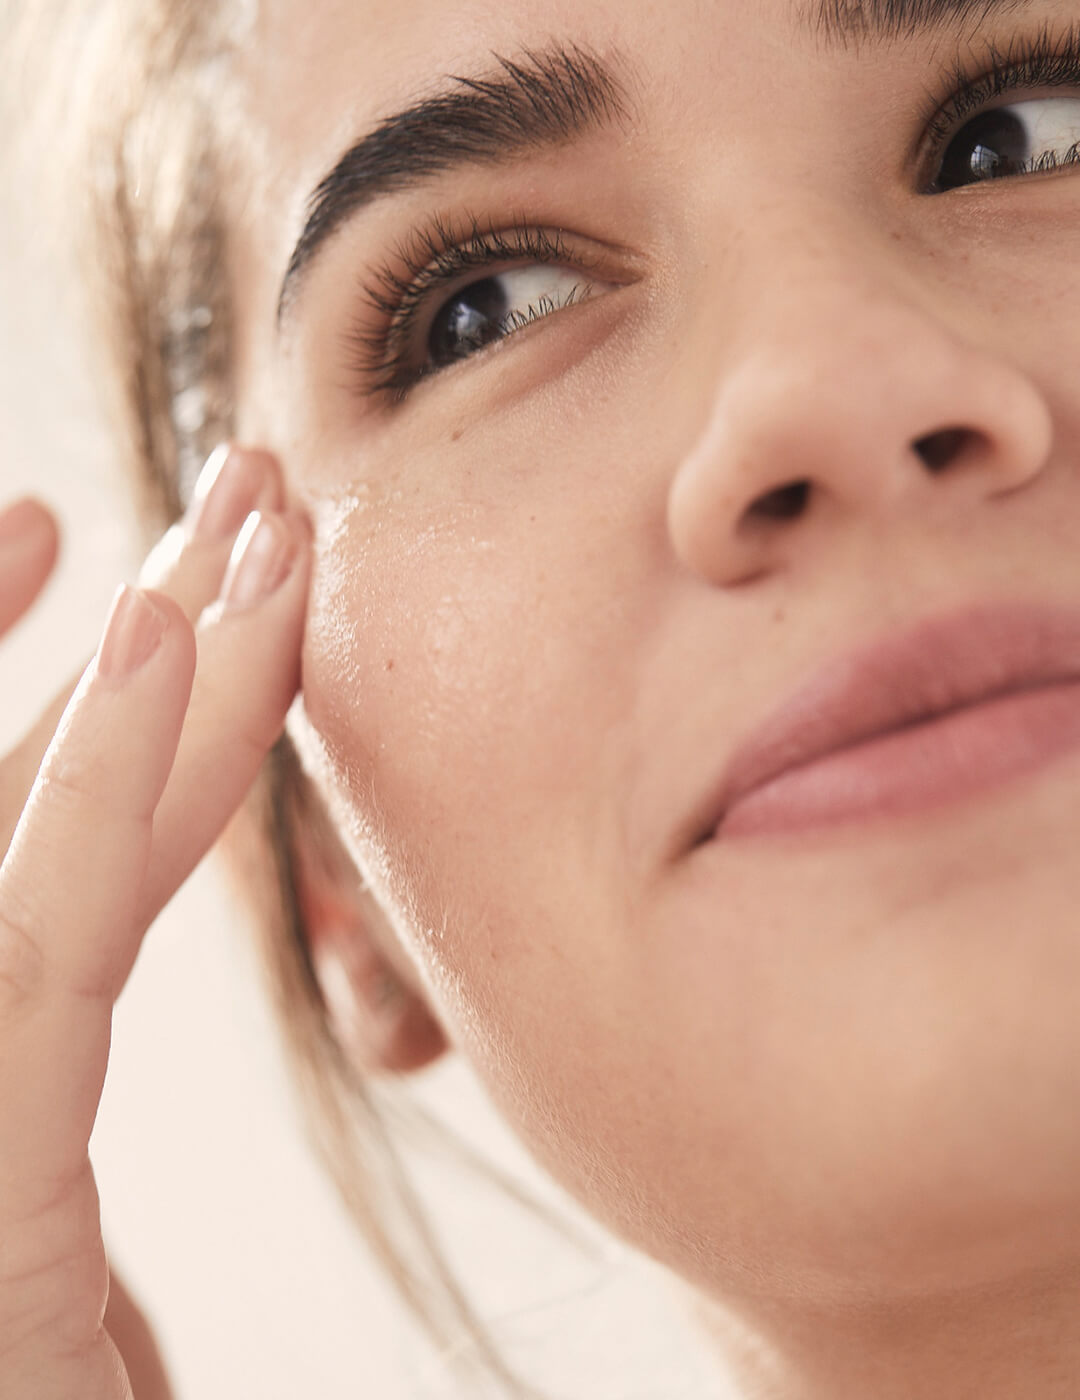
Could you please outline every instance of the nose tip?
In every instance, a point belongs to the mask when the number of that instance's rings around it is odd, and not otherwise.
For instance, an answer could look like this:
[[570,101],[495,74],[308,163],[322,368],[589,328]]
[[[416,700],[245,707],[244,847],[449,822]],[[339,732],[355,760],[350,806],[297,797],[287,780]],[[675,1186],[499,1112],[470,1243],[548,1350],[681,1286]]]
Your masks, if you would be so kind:
[[677,468],[668,495],[668,530],[680,562],[711,583],[728,586],[749,582],[791,562],[797,552],[825,545],[830,532],[914,510],[972,512],[988,499],[1020,488],[1040,472],[1051,447],[1052,426],[1047,405],[1026,375],[1008,363],[954,337],[937,324],[905,307],[882,310],[878,301],[876,335],[855,319],[803,341],[791,337],[760,345],[741,365],[729,366],[703,433]]

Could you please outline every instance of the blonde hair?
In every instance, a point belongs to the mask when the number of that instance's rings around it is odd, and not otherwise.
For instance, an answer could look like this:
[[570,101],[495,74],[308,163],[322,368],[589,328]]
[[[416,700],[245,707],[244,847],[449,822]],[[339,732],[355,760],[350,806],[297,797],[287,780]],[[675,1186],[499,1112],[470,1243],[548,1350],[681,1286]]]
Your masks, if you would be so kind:
[[[225,277],[227,234],[217,191],[242,134],[228,122],[228,56],[237,36],[237,11],[225,0],[21,0],[8,35],[8,74],[21,67],[41,122],[30,139],[55,157],[61,130],[78,131],[77,144],[58,165],[65,209],[82,204],[82,257],[98,366],[120,449],[136,492],[147,544],[182,512],[198,467],[233,428],[231,307]],[[271,753],[258,782],[223,839],[230,870],[254,912],[267,984],[286,1044],[309,1134],[355,1222],[408,1310],[432,1340],[475,1378],[494,1381],[515,1398],[537,1395],[508,1366],[448,1266],[403,1166],[390,1125],[482,1172],[491,1182],[586,1249],[568,1224],[477,1157],[462,1140],[413,1105],[383,1104],[336,1043],[313,967],[297,892],[293,834],[301,824],[339,851],[332,827],[286,736]],[[48,91],[62,92],[62,106],[48,100]]]

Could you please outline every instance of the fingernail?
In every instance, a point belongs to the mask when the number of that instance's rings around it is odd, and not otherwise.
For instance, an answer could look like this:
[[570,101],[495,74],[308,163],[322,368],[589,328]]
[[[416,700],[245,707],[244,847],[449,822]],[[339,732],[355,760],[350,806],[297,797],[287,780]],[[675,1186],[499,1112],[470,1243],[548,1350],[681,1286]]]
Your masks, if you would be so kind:
[[0,547],[14,546],[19,545],[41,532],[44,521],[41,505],[29,498],[25,498],[0,511]]
[[97,662],[97,675],[114,682],[122,681],[136,672],[157,650],[168,627],[168,616],[143,593],[127,585],[122,585],[115,596],[98,651]]
[[221,594],[222,600],[229,610],[236,611],[254,606],[274,592],[286,578],[297,553],[297,542],[283,519],[274,515],[252,512],[244,523],[233,549]]
[[208,540],[225,538],[235,533],[244,522],[252,508],[265,479],[265,464],[261,454],[248,452],[226,444],[217,448],[208,459],[199,476],[187,514],[188,533],[191,537]]

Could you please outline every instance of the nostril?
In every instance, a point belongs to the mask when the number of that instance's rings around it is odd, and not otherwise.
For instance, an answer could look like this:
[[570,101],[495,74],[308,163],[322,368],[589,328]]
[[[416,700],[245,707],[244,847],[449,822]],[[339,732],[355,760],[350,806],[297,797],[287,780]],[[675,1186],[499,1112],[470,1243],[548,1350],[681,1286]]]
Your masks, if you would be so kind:
[[798,481],[773,490],[765,494],[753,503],[747,510],[747,516],[774,519],[791,519],[800,516],[806,509],[810,491],[810,483],[806,481]]
[[971,434],[965,429],[959,428],[939,431],[917,440],[913,448],[930,470],[936,472],[942,470],[960,454]]

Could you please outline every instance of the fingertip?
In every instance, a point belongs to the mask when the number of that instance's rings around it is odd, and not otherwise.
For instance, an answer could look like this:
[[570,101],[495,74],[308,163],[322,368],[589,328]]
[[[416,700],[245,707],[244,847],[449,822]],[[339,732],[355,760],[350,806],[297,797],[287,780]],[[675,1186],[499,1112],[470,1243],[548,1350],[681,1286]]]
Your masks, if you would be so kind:
[[138,589],[154,606],[167,615],[170,626],[175,625],[190,630],[190,623],[180,604],[166,593],[156,588],[141,585]]
[[195,661],[195,641],[191,625],[178,605],[164,594],[124,584],[117,589],[103,631],[97,653],[94,674],[112,688],[121,687],[163,650],[169,650],[175,665],[176,653],[186,654],[187,670],[193,670]]
[[181,604],[167,594],[157,589],[143,587],[138,589],[146,598],[167,620],[167,635],[171,643],[191,652],[193,663],[196,644],[194,627]]
[[263,478],[262,486],[251,508],[266,513],[270,512],[303,521],[309,541],[313,533],[310,521],[291,499],[286,488],[285,476],[280,457],[272,450],[263,446],[230,442],[222,445],[219,451],[226,451],[241,458],[252,467],[257,467]]
[[175,599],[155,588],[132,589],[141,594],[161,622],[160,646],[154,650],[168,651],[172,666],[179,664],[179,672],[189,686],[194,675],[198,649],[195,638],[195,628],[182,606]]
[[276,510],[283,504],[284,492],[282,474],[276,458],[264,449],[246,447],[234,442],[223,442],[211,453],[198,477],[183,521],[186,534],[194,541],[217,542],[233,538],[250,512],[258,508]]
[[314,542],[314,528],[308,515],[293,502],[288,502],[279,513],[279,517],[285,524],[293,543],[294,555],[290,570],[290,578],[302,572],[306,576],[311,560]]
[[34,496],[26,496],[0,509],[0,549],[12,548],[31,549],[40,556],[47,556],[50,569],[58,552],[60,536],[59,524],[51,509]]
[[27,497],[11,504],[0,512],[0,635],[4,634],[30,608],[53,571],[59,550],[59,530],[52,512],[35,498]]
[[284,513],[300,532],[305,543],[310,546],[314,540],[314,526],[309,514],[305,511],[295,502],[289,502],[284,509]]
[[255,501],[254,508],[270,511],[280,512],[286,507],[286,496],[283,472],[278,458],[270,451],[257,447],[239,449],[254,462],[258,464],[263,474],[263,484]]
[[256,465],[268,475],[276,480],[280,489],[282,485],[282,475],[280,462],[277,456],[267,448],[257,445],[230,441],[224,445],[224,450],[231,454],[235,454]]

